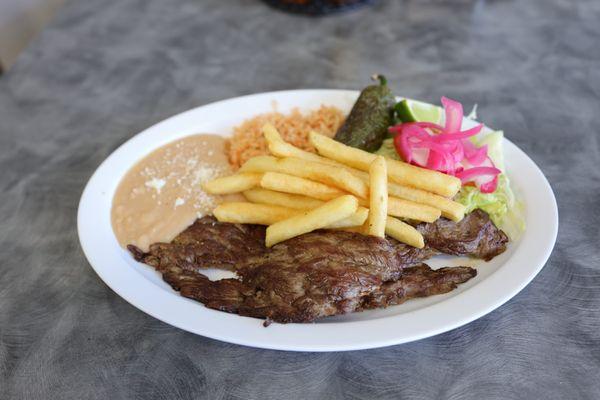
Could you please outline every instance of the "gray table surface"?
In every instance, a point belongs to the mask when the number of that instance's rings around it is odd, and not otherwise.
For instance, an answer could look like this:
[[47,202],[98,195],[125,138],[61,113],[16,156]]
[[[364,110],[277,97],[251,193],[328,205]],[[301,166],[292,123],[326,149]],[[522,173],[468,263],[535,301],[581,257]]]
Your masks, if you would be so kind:
[[[596,399],[600,397],[600,168],[600,2],[594,0],[386,1],[360,12],[322,19],[297,17],[277,12],[254,0],[71,0],[0,82],[0,398],[31,399],[188,399],[342,398],[429,399]],[[325,354],[266,351],[214,341],[173,328],[135,309],[110,290],[93,272],[79,247],[76,229],[76,209],[83,186],[103,159],[130,136],[167,117],[212,101],[250,93],[293,88],[360,88],[373,72],[384,72],[398,94],[437,102],[442,95],[458,98],[468,106],[478,102],[482,120],[501,129],[536,161],[549,179],[557,196],[561,224],[556,247],[547,265],[533,282],[512,300],[488,315],[461,328],[418,342],[374,350]]]

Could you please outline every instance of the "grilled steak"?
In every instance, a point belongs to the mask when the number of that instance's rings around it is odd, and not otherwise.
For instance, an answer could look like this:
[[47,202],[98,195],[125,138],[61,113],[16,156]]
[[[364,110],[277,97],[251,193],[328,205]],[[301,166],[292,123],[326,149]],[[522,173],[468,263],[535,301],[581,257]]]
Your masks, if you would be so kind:
[[378,289],[363,299],[361,309],[365,309],[382,308],[387,306],[400,304],[411,298],[424,297],[450,292],[456,288],[458,284],[466,282],[478,273],[475,269],[468,267],[449,267],[433,270],[425,264],[421,264],[416,266],[405,268],[401,277],[395,281],[386,282]]
[[167,266],[175,264],[183,269],[192,270],[211,267],[230,270],[234,270],[242,260],[251,255],[264,253],[265,249],[264,243],[265,227],[256,225],[219,223],[214,217],[205,217],[195,221],[192,225],[182,232],[171,243],[156,243],[151,245],[148,253],[143,252],[133,245],[129,245],[128,249],[133,255],[136,260],[143,262],[161,270],[161,265]]
[[488,261],[505,251],[508,238],[505,233],[497,228],[489,218],[488,214],[478,208],[467,215],[459,222],[454,222],[444,218],[439,219],[433,223],[423,223],[418,225],[417,229],[421,232],[425,239],[426,247],[432,248],[442,253],[454,255],[468,255],[475,258],[479,258]]
[[[425,236],[426,245],[425,249],[417,249],[389,238],[383,239],[342,231],[315,231],[286,241],[269,248],[264,247],[265,228],[260,226],[219,223],[212,216],[199,219],[170,243],[152,244],[147,254],[132,246],[128,247],[136,259],[154,267],[163,274],[163,279],[184,296],[195,299],[214,309],[281,322],[307,322],[322,317],[401,303],[407,299],[447,292],[476,275],[476,270],[467,267],[445,268],[435,271],[420,262],[439,252],[474,256],[489,259],[505,250],[506,235],[493,225],[485,212],[476,212],[466,216],[459,224],[442,219],[432,224],[422,224],[417,227]],[[211,281],[199,271],[209,266],[237,271],[239,278]]]
[[175,268],[163,275],[164,279],[184,296],[201,302],[210,308],[246,316],[261,318],[282,323],[295,322],[311,322],[319,318],[399,304],[409,299],[447,293],[476,275],[478,271],[469,267],[458,267],[433,270],[424,264],[406,268],[397,280],[382,282],[376,275],[356,274],[347,269],[331,273],[318,273],[310,265],[302,264],[302,268],[308,267],[309,271],[298,271],[299,268],[290,267],[283,271],[275,265],[267,266],[258,273],[260,279],[226,279],[211,281],[204,275]]

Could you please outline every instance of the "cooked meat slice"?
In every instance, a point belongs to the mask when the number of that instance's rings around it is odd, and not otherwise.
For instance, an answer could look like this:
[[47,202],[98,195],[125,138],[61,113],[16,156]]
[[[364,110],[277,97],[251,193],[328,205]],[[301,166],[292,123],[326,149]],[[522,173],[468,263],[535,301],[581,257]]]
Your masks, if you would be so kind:
[[[292,274],[288,271],[277,275],[277,280],[267,287],[259,286],[256,281],[231,279],[211,281],[200,273],[181,270],[180,274],[170,270],[164,278],[174,287],[178,288],[183,296],[200,301],[210,308],[246,316],[256,317],[283,323],[296,322],[311,322],[319,318],[399,304],[411,298],[447,293],[476,275],[476,270],[466,267],[443,268],[435,271],[424,264],[407,268],[398,280],[376,284],[378,278],[363,276],[364,280],[354,282],[349,279],[344,287],[352,289],[348,292],[331,293],[326,282],[311,282],[306,276],[302,276],[303,288],[293,289],[303,274],[296,271]],[[278,270],[276,265],[266,266],[269,275]],[[283,285],[287,289],[291,291],[280,290]]]
[[[247,279],[259,279],[257,269],[262,269],[266,265],[278,265],[280,269],[297,269],[304,273],[309,272],[319,274],[325,273],[333,275],[352,267],[351,272],[375,276],[381,280],[389,280],[397,278],[401,273],[402,269],[407,263],[403,255],[396,251],[391,241],[373,236],[368,236],[353,232],[320,230],[295,237],[274,246],[262,254],[250,256],[245,261],[245,266],[239,269],[238,273]],[[411,254],[411,262],[416,256]]]
[[[264,246],[265,226],[218,223],[214,217],[208,216],[200,219],[179,235],[170,243],[158,243],[151,245],[148,253],[143,252],[134,246],[127,247],[136,259],[156,268],[160,271],[172,265],[177,265],[184,269],[195,270],[210,267],[235,270],[246,263],[248,259],[270,256],[271,251]],[[457,223],[442,218],[433,223],[416,226],[425,237],[426,245],[425,249],[418,249],[388,238],[389,243],[395,248],[397,260],[405,266],[415,265],[440,252],[455,255],[467,255],[488,260],[501,253],[505,250],[508,239],[504,233],[495,227],[485,212],[477,210],[466,216],[461,222]],[[328,249],[323,248],[324,244],[318,243],[323,255],[332,250],[338,253],[355,253],[354,246],[362,241],[356,241],[349,245],[330,244]],[[307,246],[314,246],[317,242],[308,244],[309,236],[302,249],[298,249],[295,253],[302,254]],[[278,254],[278,246],[273,251]]]
[[[450,278],[446,280],[435,274],[422,274],[418,276],[404,278],[403,267],[419,259],[419,254],[429,257],[429,253],[409,250],[397,251],[398,245],[388,240],[342,231],[316,231],[283,242],[260,254],[253,254],[239,261],[237,272],[240,278],[212,281],[189,266],[186,261],[168,256],[164,259],[151,259],[163,276],[164,280],[184,296],[198,300],[208,307],[224,311],[281,322],[309,322],[322,317],[348,313],[365,308],[370,308],[387,297],[390,304],[415,296],[445,292],[451,289]],[[402,282],[394,287],[393,282]]]
[[[389,241],[380,238],[342,231],[318,231],[296,237],[274,246],[265,256],[250,257],[245,267],[238,269],[241,280],[246,284],[257,289],[258,295],[239,310],[241,315],[263,316],[279,322],[310,321],[323,316],[341,314],[354,311],[360,303],[360,298],[375,289],[384,281],[397,279],[401,274],[405,262],[397,255]],[[256,315],[256,302],[268,304],[270,308],[260,309]]]
[[[378,287],[384,279],[399,277],[403,265],[395,258],[391,246],[386,240],[345,232],[314,232],[287,241],[273,247],[273,251],[262,256],[249,257],[247,263],[237,269],[241,280],[231,279],[212,281],[200,274],[174,265],[164,272],[164,279],[184,296],[199,300],[208,307],[230,312],[282,322],[293,322],[312,321],[318,317],[350,312],[357,308],[361,297]],[[355,252],[343,248],[350,245]]]
[[[411,268],[438,252],[478,256],[488,259],[504,251],[507,239],[505,235],[493,225],[485,213],[475,212],[459,223],[443,220],[417,227],[424,233],[427,246],[423,249],[416,249],[393,240],[340,231],[318,231],[299,236],[268,248],[264,246],[265,227],[220,223],[210,216],[198,220],[170,243],[153,244],[147,254],[132,246],[128,247],[135,258],[154,267],[163,274],[163,279],[184,296],[198,300],[208,307],[224,311],[281,322],[309,322],[322,317],[347,313],[363,309],[398,304],[410,298],[448,292],[475,275],[476,271],[467,267],[447,268],[435,271],[424,265]],[[211,281],[198,271],[208,267],[236,270],[240,278]]]
[[458,284],[464,283],[477,275],[477,271],[469,267],[447,267],[434,270],[425,264],[421,264],[416,266],[405,268],[402,275],[398,280],[384,283],[380,288],[363,299],[362,309],[380,308],[400,304],[411,298],[424,297],[450,292],[456,288]]
[[245,300],[255,295],[256,291],[250,288],[241,281],[237,279],[224,279],[213,281],[209,280],[205,275],[192,271],[182,269],[177,266],[163,273],[163,279],[168,283],[176,290],[180,291],[182,296],[194,299],[200,301],[207,307],[232,313],[238,313],[240,306],[242,306]]
[[[136,260],[152,266],[160,271],[167,270],[171,265],[176,265],[186,270],[198,270],[211,267],[232,270],[237,270],[264,257],[274,258],[282,257],[282,248],[287,250],[285,257],[303,258],[307,255],[314,256],[321,255],[320,259],[326,259],[325,255],[329,253],[353,257],[364,264],[374,265],[374,253],[368,250],[371,242],[378,239],[353,233],[332,230],[328,235],[304,235],[302,240],[290,239],[294,245],[290,247],[287,241],[268,250],[264,245],[265,227],[257,225],[220,223],[211,215],[200,219],[180,234],[170,243],[156,243],[151,245],[147,253],[132,245],[127,247]],[[429,249],[417,249],[390,239],[382,242],[390,252],[382,254],[395,261],[388,266],[396,271],[396,261],[404,266],[416,264],[435,255],[436,251]],[[362,240],[352,240],[348,243],[342,244],[347,238],[356,238],[357,234]],[[309,252],[305,251],[308,247],[313,249]],[[320,240],[325,236],[329,240]]]
[[235,270],[237,266],[250,255],[261,254],[265,252],[264,240],[265,232],[265,227],[256,225],[219,223],[213,216],[206,216],[197,220],[189,227],[181,233],[170,243],[156,243],[151,245],[147,254],[131,244],[127,247],[136,260],[152,266],[161,272],[176,264],[183,269],[192,270],[210,267],[231,270]]
[[392,244],[398,258],[401,259],[405,267],[417,265],[439,253],[436,249],[426,246],[424,248],[420,249],[414,247],[398,241],[390,237],[386,237],[388,241]]
[[434,249],[442,253],[454,255],[467,255],[488,261],[505,251],[508,238],[504,232],[496,227],[484,211],[478,209],[466,215],[460,222],[454,222],[444,218],[440,218],[436,222],[427,224],[423,223],[418,225],[417,229],[423,234],[425,241],[427,247]]
[[[383,282],[396,279],[401,275],[405,262],[388,240],[354,233],[339,231],[318,231],[299,236],[267,249],[261,244],[263,251],[233,251],[232,237],[236,245],[239,238],[234,224],[206,223],[210,230],[209,236],[201,230],[202,224],[196,223],[190,230],[174,240],[173,247],[166,244],[152,245],[149,254],[136,254],[137,259],[153,266],[163,274],[163,279],[184,296],[199,300],[209,307],[250,316],[266,318],[282,322],[299,321],[311,321],[321,316],[351,312],[358,307],[361,297],[372,291]],[[241,279],[228,279],[212,282],[197,272],[207,262],[206,249],[197,249],[209,243],[209,251],[229,250],[230,260],[237,260],[236,270]],[[223,227],[223,232],[220,236],[215,230],[219,225]],[[411,255],[410,263],[415,259],[416,255]]]

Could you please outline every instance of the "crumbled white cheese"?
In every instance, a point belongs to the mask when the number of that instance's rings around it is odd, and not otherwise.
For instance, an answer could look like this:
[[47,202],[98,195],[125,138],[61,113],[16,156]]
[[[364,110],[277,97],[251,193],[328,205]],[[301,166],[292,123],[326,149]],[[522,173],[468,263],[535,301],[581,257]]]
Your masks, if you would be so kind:
[[162,188],[166,183],[167,182],[163,179],[153,178],[150,180],[145,182],[145,186],[155,189],[158,193],[160,193]]
[[184,204],[185,204],[185,200],[180,197],[179,197],[175,200],[174,204],[174,208],[175,208]]
[[194,170],[194,178],[191,185],[196,185],[210,180],[214,178],[219,172],[213,167],[208,166],[204,165],[201,165]]

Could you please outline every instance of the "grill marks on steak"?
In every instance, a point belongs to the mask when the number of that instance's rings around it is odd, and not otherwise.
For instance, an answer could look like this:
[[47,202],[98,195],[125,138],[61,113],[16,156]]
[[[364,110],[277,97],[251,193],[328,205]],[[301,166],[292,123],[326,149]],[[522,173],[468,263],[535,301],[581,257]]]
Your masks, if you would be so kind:
[[474,269],[469,267],[449,267],[433,270],[425,264],[421,264],[416,266],[405,268],[402,275],[399,280],[384,283],[379,289],[374,291],[370,295],[363,299],[363,305],[361,309],[383,308],[392,305],[398,305],[411,298],[425,297],[449,292],[455,289],[459,283],[463,283],[476,276],[478,272]]
[[[476,270],[467,267],[443,268],[435,271],[420,262],[439,252],[473,256],[488,259],[504,251],[507,239],[505,235],[493,225],[485,212],[468,214],[459,224],[441,219],[432,224],[422,224],[417,227],[425,236],[426,245],[425,249],[417,249],[390,239],[383,239],[342,231],[316,231],[283,242],[268,249],[264,247],[265,228],[260,226],[219,223],[212,216],[200,219],[169,243],[152,244],[147,254],[132,246],[128,247],[137,260],[153,266],[163,275],[163,279],[184,296],[195,299],[214,309],[281,322],[307,322],[322,317],[401,303],[408,299],[447,292],[476,275]],[[208,266],[236,271],[240,278],[211,281],[199,272]]]
[[[310,322],[319,318],[400,304],[409,299],[446,293],[477,275],[476,269],[465,267],[444,268],[433,270],[423,263],[416,266],[405,268],[401,276],[395,281],[380,282],[376,277],[360,282],[346,281],[345,287],[355,289],[347,292],[337,290],[333,293],[328,293],[327,281],[314,286],[310,281],[308,287],[300,286],[295,290],[287,291],[273,290],[273,286],[279,289],[277,280],[271,287],[252,286],[255,282],[233,279],[227,279],[212,281],[200,274],[175,273],[164,275],[166,281],[181,292],[183,296],[200,301],[210,308],[246,316],[266,319],[283,323],[294,322]],[[299,292],[305,293],[298,296]]]
[[385,281],[399,279],[404,265],[402,258],[397,257],[392,245],[387,240],[348,232],[336,231],[317,231],[293,238],[275,246],[264,255],[249,257],[244,266],[238,269],[238,273],[243,283],[258,290],[253,299],[246,299],[239,310],[239,314],[262,317],[282,322],[309,321],[325,316],[352,312],[359,307],[361,298],[375,290]]
[[508,242],[508,238],[504,232],[496,227],[484,211],[477,209],[467,215],[459,222],[454,222],[444,218],[440,218],[436,222],[427,224],[420,224],[416,227],[421,233],[424,236],[426,247],[434,249],[442,253],[454,255],[467,255],[488,261],[505,251]]
[[208,216],[197,220],[189,227],[181,233],[171,243],[155,243],[150,246],[148,253],[143,252],[133,245],[129,245],[128,249],[137,261],[143,262],[154,267],[160,271],[172,265],[176,265],[185,270],[195,271],[210,267],[236,271],[236,266],[249,256],[264,253],[265,227],[256,225],[220,223],[213,217]]

